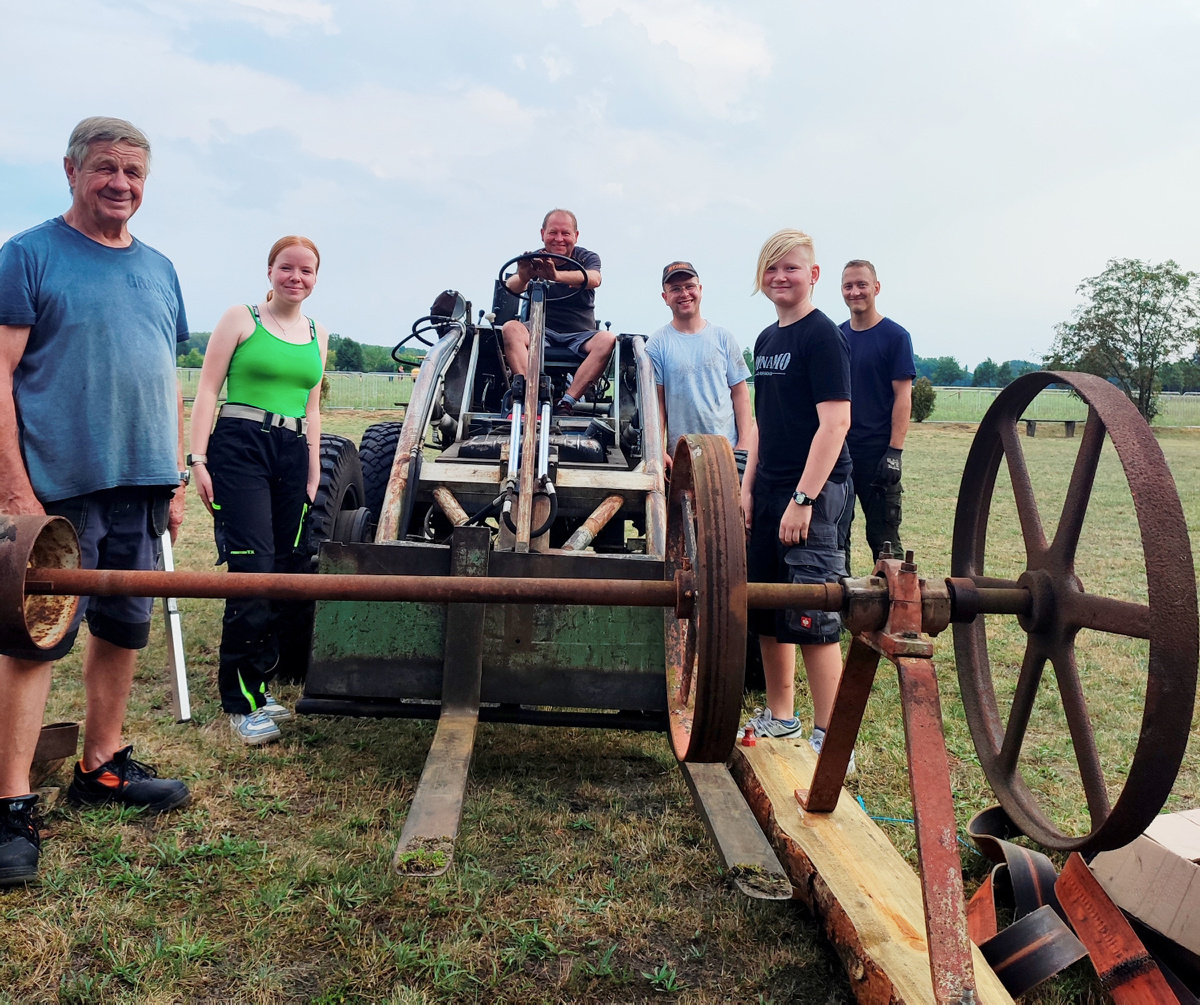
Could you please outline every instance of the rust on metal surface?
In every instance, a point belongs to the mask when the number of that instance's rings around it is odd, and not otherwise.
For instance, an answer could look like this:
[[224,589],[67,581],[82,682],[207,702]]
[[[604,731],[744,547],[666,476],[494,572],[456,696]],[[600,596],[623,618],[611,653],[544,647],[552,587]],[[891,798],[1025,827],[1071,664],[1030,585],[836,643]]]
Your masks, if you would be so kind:
[[602,502],[575,531],[562,546],[563,551],[579,551],[585,549],[620,510],[624,503],[624,497],[618,493],[605,498]]
[[1102,984],[1118,1005],[1163,1005],[1177,1000],[1162,972],[1118,907],[1110,899],[1078,853],[1072,853],[1064,867],[1056,885],[1058,897],[1076,932],[1086,948]]
[[577,604],[582,605],[660,607],[674,608],[678,598],[675,581],[644,580],[489,577],[476,580],[452,576],[397,576],[389,575],[179,572],[34,569],[29,570],[28,592],[56,595],[86,595],[171,596],[201,598],[257,597],[273,599],[330,600],[423,601],[433,603]]
[[11,648],[45,650],[52,648],[66,635],[79,604],[78,595],[58,596],[32,594],[24,588],[30,566],[75,569],[80,566],[80,552],[73,526],[63,517],[39,515],[0,516],[0,645]]
[[967,918],[948,759],[935,670],[932,659],[901,656],[897,658],[918,857],[933,985],[938,1002],[960,1002],[976,988],[967,927]]
[[667,689],[671,745],[680,761],[725,762],[736,739],[743,690],[747,624],[747,595],[745,536],[739,509],[728,504],[738,494],[739,480],[730,442],[722,436],[691,435],[681,438],[675,452],[669,509],[665,575],[673,580],[677,571],[691,572],[695,594],[688,619],[677,619],[672,611],[664,613]]
[[[1184,756],[1194,706],[1200,637],[1195,573],[1186,522],[1170,470],[1149,426],[1119,389],[1098,377],[1079,373],[1045,372],[1024,376],[1000,393],[980,425],[964,469],[954,527],[951,585],[959,613],[984,613],[984,602],[972,596],[969,585],[1025,588],[1027,608],[1017,613],[1029,636],[1008,719],[1001,720],[992,681],[984,620],[955,625],[956,658],[967,721],[984,771],[1000,801],[1023,832],[1049,848],[1090,852],[1123,846],[1141,833],[1165,802]],[[1149,639],[1146,697],[1137,747],[1118,798],[1111,804],[1074,653],[1076,636],[1083,629]],[[1075,557],[1105,438],[1111,439],[1127,479],[1140,530],[1147,578],[1148,605],[1090,594],[1075,572]],[[1019,769],[1019,757],[1039,686],[1048,663],[1052,668],[1074,749],[1090,817],[1090,831],[1082,835],[1066,834],[1043,810]],[[1053,540],[1047,541],[1015,422],[1041,389],[1056,381],[1074,388],[1090,407]],[[1016,584],[987,579],[984,566],[988,517],[1000,462],[1007,462],[1025,546],[1027,568]]]
[[406,530],[400,523],[402,515],[412,510],[407,504],[409,494],[416,491],[416,476],[425,435],[443,373],[452,360],[464,336],[462,325],[454,324],[427,353],[414,383],[396,449],[384,496],[374,541],[382,543],[397,540]]
[[454,527],[464,526],[468,521],[469,517],[451,490],[445,486],[437,486],[432,493],[433,498]]
[[[665,464],[662,448],[664,437],[661,413],[657,407],[648,406],[641,410],[640,418],[642,425],[642,462],[645,472],[652,477],[652,487],[647,491],[645,499],[645,514],[647,554],[656,559],[665,556],[667,530],[667,499],[662,487],[665,483]],[[644,339],[635,336],[632,341],[639,397],[642,402],[655,402],[658,398],[652,363],[646,351]]]
[[809,790],[803,802],[804,808],[811,812],[831,812],[836,807],[875,677],[880,653],[856,635],[851,641],[826,732],[825,740],[818,758]]

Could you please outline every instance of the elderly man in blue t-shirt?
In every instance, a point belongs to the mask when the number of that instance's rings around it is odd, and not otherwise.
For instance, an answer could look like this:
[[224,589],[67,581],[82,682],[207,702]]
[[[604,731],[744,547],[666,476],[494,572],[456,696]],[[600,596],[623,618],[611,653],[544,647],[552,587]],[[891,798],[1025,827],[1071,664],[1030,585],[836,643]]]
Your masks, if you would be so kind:
[[[9,239],[0,250],[0,514],[64,515],[75,525],[86,568],[153,569],[157,562],[157,541],[166,528],[175,534],[183,518],[182,469],[182,401],[175,377],[175,349],[189,335],[179,282],[170,260],[131,236],[127,224],[140,205],[149,167],[150,145],[142,132],[124,120],[95,116],[74,129],[63,161],[73,200],[66,213]],[[121,736],[138,651],[147,644],[152,600],[148,598],[85,598],[67,636],[54,649],[0,651],[0,886],[36,879],[40,842],[29,775],[49,689],[53,662],[71,649],[85,609],[90,633],[83,664],[87,709],[84,750],[66,797],[75,804],[117,803],[158,813],[184,804],[188,787],[133,759]]]
[[851,384],[854,395],[851,426],[846,438],[853,465],[853,482],[864,513],[867,540],[875,560],[879,560],[884,544],[889,542],[894,555],[904,554],[900,538],[902,453],[910,422],[912,390],[915,369],[911,339],[908,331],[876,310],[875,301],[880,288],[875,268],[869,261],[859,259],[848,262],[843,270],[841,292],[852,317],[839,326],[849,342],[851,362]]
[[672,312],[672,321],[650,335],[646,351],[652,361],[666,438],[666,463],[669,471],[677,441],[684,434],[703,433],[725,435],[735,450],[748,451],[756,430],[747,382],[750,370],[731,332],[704,319],[701,314],[702,286],[692,263],[677,260],[664,267],[662,275],[663,299]]

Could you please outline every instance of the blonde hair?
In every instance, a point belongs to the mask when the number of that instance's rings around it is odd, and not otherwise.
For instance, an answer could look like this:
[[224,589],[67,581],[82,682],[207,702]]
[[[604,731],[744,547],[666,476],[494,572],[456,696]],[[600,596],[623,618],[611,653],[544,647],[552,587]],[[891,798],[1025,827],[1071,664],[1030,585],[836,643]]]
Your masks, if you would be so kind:
[[801,247],[806,249],[810,265],[815,263],[815,246],[812,238],[802,230],[785,228],[777,232],[767,239],[762,248],[758,260],[754,288],[754,293],[763,292],[763,282],[766,269],[775,264],[794,249]]
[[[287,235],[277,240],[272,246],[269,252],[267,262],[269,270],[281,252],[289,247],[300,246],[306,248],[312,252],[316,258],[316,271],[319,272],[320,254],[314,242],[307,237],[296,235]],[[266,297],[267,302],[271,299],[274,291],[268,290]]]
[[866,268],[871,274],[874,280],[878,280],[876,269],[870,261],[862,259],[855,259],[847,262],[842,271],[843,273],[848,269],[857,267]]

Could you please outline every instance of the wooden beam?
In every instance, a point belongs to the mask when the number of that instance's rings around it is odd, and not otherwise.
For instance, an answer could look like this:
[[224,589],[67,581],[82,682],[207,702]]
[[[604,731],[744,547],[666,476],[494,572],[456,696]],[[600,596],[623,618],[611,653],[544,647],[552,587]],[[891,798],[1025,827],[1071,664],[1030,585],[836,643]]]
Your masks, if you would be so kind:
[[[852,991],[863,1005],[934,1003],[920,883],[917,876],[878,827],[844,789],[831,814],[804,812],[795,798],[796,789],[809,789],[817,757],[808,744],[760,738],[755,747],[736,746],[730,768],[758,821],[774,847],[800,898],[818,919],[846,967]],[[971,947],[979,1002],[983,1005],[1011,1005],[1012,1000],[975,946]]]

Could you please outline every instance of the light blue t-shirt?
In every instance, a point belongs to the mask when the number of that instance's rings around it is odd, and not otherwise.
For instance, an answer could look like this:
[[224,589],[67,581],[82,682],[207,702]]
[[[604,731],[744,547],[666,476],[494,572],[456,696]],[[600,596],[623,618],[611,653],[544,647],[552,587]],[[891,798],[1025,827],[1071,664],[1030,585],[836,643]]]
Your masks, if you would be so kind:
[[694,334],[681,333],[670,323],[654,332],[648,339],[646,349],[653,364],[656,383],[663,387],[667,411],[669,449],[673,452],[679,436],[690,433],[706,433],[724,435],[736,446],[738,436],[730,389],[750,376],[749,370],[733,335],[725,328],[707,322],[704,329]]
[[15,236],[0,247],[0,325],[31,326],[25,351],[15,370],[13,388],[21,447],[34,493],[43,503],[119,486],[178,485],[176,345],[189,337],[179,280],[169,259],[135,239],[128,248],[111,248],[91,240],[58,217]]

